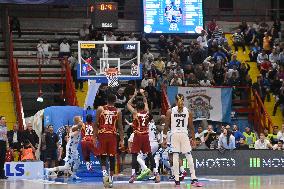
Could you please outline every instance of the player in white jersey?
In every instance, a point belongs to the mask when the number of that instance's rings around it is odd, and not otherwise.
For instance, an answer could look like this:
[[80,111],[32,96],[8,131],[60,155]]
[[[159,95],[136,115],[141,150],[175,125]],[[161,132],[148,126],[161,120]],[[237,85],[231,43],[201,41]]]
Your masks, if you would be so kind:
[[[166,127],[164,130],[164,134],[166,135],[169,127],[171,132],[171,144],[173,155],[173,169],[175,180],[176,185],[180,185],[179,176],[179,154],[184,154],[188,162],[192,180],[191,184],[194,186],[201,186],[196,177],[195,172],[194,164],[191,152],[191,147],[190,140],[188,134],[189,129],[194,143],[194,132],[192,114],[184,105],[184,96],[181,94],[176,94],[176,102],[177,106],[176,106],[166,112]],[[165,137],[163,142],[166,143]]]
[[56,171],[71,171],[72,168],[72,171],[71,178],[76,179],[78,179],[77,175],[76,177],[76,172],[79,167],[80,163],[80,158],[78,150],[78,145],[80,141],[81,131],[81,129],[84,124],[82,121],[80,116],[75,116],[74,119],[74,126],[72,126],[69,137],[66,147],[66,151],[65,164],[64,166],[55,167],[53,168],[49,168],[45,169],[46,171],[46,175],[49,176],[56,176]]

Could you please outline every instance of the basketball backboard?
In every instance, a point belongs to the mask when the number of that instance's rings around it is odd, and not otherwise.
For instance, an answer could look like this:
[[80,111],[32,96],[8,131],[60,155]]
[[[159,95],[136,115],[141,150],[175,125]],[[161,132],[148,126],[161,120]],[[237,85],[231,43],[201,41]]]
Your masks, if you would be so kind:
[[78,41],[78,59],[79,63],[78,72],[78,78],[83,79],[90,79],[95,80],[99,83],[107,83],[108,81],[106,75],[107,70],[110,68],[116,68],[118,73],[118,80],[136,80],[141,78],[142,67],[140,63],[140,41]]

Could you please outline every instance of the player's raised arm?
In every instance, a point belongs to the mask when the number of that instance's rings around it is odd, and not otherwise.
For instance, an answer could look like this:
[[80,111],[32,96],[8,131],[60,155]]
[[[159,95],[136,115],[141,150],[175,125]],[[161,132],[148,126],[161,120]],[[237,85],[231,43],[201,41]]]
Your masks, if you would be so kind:
[[141,91],[140,89],[140,91],[143,97],[143,101],[145,105],[145,106],[144,110],[148,112],[149,114],[149,108],[147,100],[146,96],[145,98],[144,90]]
[[117,123],[120,139],[120,147],[123,147],[124,141],[124,133],[122,121],[122,115],[121,111],[118,111],[118,119]]
[[134,95],[130,98],[127,104],[127,108],[133,115],[136,111],[135,108],[133,106],[133,101],[135,98],[137,94],[137,93],[136,89]]
[[96,138],[98,135],[99,122],[100,116],[103,111],[103,107],[99,106],[97,109],[96,114],[96,119],[94,125],[94,137]]

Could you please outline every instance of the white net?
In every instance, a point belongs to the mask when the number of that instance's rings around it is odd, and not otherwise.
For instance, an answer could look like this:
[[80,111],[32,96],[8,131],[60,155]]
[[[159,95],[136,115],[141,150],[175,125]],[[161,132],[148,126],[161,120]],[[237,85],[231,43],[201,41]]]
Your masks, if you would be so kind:
[[118,75],[118,71],[117,68],[108,68],[105,73],[108,81],[108,86],[113,88],[114,87],[118,87],[119,85]]

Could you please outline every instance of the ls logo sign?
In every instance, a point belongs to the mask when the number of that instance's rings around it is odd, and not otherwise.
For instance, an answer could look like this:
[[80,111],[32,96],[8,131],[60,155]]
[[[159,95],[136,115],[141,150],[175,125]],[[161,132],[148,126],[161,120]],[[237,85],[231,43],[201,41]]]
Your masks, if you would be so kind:
[[25,164],[18,164],[14,166],[16,167],[12,166],[10,165],[12,164],[6,164],[6,176],[10,177],[17,176],[23,176],[25,174],[24,165]]

